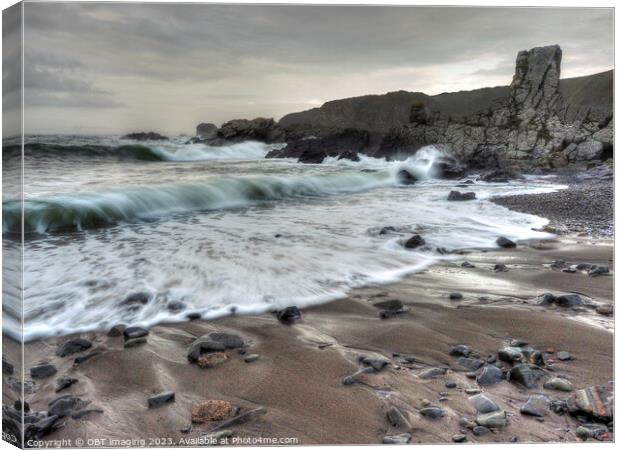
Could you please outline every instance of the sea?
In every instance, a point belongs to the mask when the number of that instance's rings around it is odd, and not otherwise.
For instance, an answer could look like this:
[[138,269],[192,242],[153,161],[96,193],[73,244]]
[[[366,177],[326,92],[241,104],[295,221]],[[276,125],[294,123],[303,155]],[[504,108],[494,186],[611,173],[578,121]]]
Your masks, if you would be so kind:
[[[181,322],[198,317],[207,320],[232,314],[255,315],[291,306],[305,307],[346,297],[354,288],[395,282],[447,259],[456,259],[458,250],[494,248],[500,235],[518,242],[553,237],[542,230],[548,219],[509,210],[490,201],[492,196],[552,192],[565,187],[549,176],[531,176],[505,183],[481,182],[474,173],[462,180],[446,180],[433,173],[433,161],[446,151],[429,145],[414,155],[391,161],[360,155],[357,162],[327,158],[320,164],[302,164],[293,159],[267,159],[265,154],[284,145],[244,142],[219,147],[187,143],[187,136],[164,141],[130,141],[117,136],[61,136],[29,136],[25,137],[23,176],[23,205],[20,196],[22,148],[18,140],[3,140],[3,233],[4,271],[3,332],[24,341],[91,331],[105,331],[118,324],[148,327],[161,323]],[[474,201],[446,201],[451,190],[476,192]],[[402,244],[417,233],[427,244],[410,251]],[[403,185],[397,173],[405,168],[419,180],[413,185]],[[454,187],[471,179],[471,186]],[[24,232],[23,247],[21,238],[22,212]],[[20,277],[23,260],[23,290]]]

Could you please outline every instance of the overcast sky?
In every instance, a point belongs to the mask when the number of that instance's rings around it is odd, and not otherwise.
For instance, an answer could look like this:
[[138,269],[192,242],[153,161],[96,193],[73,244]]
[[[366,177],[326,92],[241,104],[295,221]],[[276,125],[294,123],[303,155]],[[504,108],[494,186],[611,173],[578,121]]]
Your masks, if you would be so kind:
[[[151,4],[89,4],[25,3],[25,71],[26,131],[52,133],[123,133],[129,131],[152,130],[170,134],[193,133],[198,122],[221,123],[232,118],[275,117],[321,105],[325,101],[359,95],[399,90],[420,91],[430,94],[509,84],[514,70],[514,61],[518,50],[558,43],[563,49],[562,78],[586,75],[613,68],[613,15],[611,9],[541,9],[336,6],[275,6]],[[5,108],[14,99],[8,89],[17,87],[5,70]],[[4,31],[5,39],[19,32],[18,25]],[[11,55],[5,44],[5,59]]]

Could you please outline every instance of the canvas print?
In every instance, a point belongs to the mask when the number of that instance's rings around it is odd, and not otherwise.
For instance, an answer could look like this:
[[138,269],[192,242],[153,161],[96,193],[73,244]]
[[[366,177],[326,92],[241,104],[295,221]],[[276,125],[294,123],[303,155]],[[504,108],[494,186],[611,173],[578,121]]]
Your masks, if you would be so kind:
[[613,113],[613,8],[545,8],[94,2],[24,2],[3,10],[2,275],[2,440],[17,447],[89,448],[243,446],[260,445],[562,443],[613,441],[614,356],[613,247],[614,118]]

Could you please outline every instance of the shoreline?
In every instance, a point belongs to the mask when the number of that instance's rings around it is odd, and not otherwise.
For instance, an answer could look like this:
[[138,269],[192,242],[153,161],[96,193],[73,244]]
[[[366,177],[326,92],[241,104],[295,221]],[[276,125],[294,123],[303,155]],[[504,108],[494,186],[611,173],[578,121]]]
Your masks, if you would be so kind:
[[[466,344],[482,357],[495,354],[512,339],[526,339],[541,352],[550,347],[570,352],[574,360],[550,364],[547,368],[568,377],[577,389],[609,382],[613,376],[613,319],[588,309],[580,310],[535,306],[534,294],[573,292],[602,303],[612,303],[612,277],[565,273],[540,265],[559,259],[600,264],[610,259],[613,249],[605,239],[566,241],[537,242],[511,250],[473,252],[461,256],[477,267],[464,269],[459,262],[446,261],[390,285],[356,289],[348,298],[304,309],[302,320],[287,327],[273,315],[231,316],[210,321],[195,321],[153,327],[143,344],[125,349],[123,337],[110,337],[102,333],[80,334],[94,344],[91,349],[62,358],[53,353],[68,337],[26,343],[27,369],[44,361],[56,365],[58,374],[38,381],[36,391],[25,396],[32,411],[45,411],[53,398],[68,394],[89,403],[86,416],[58,420],[65,425],[47,435],[45,439],[75,439],[85,436],[130,439],[157,435],[174,440],[159,445],[176,445],[181,439],[198,438],[214,428],[214,423],[195,425],[185,434],[191,423],[191,406],[208,399],[229,401],[245,412],[264,407],[265,413],[225,429],[240,437],[295,437],[301,444],[354,443],[380,443],[386,435],[412,434],[411,442],[451,442],[454,434],[464,434],[469,442],[546,441],[575,440],[576,421],[549,411],[542,423],[518,413],[528,396],[540,392],[552,398],[567,398],[570,393],[526,388],[505,380],[494,386],[479,386],[449,354],[451,345]],[[195,338],[216,331],[239,335],[247,345],[244,356],[230,349],[226,363],[204,370],[187,361],[187,350]],[[508,426],[477,437],[459,423],[463,417],[476,418],[465,390],[477,388],[508,412]],[[362,356],[388,361],[387,367],[378,373],[358,373],[352,386],[343,384],[343,379],[357,373],[363,366],[357,359]],[[409,311],[381,320],[378,309],[372,304],[399,298]],[[175,402],[153,409],[147,408],[148,397],[167,390],[176,392]],[[385,414],[394,405],[407,417],[410,427],[392,427]],[[444,409],[444,417],[433,421],[419,415],[426,403]],[[421,371],[433,367],[448,367],[448,373],[429,380],[419,378]],[[54,393],[57,377],[68,376],[80,380],[61,392]],[[570,319],[580,315],[602,321],[607,330]],[[3,376],[5,405],[17,399]],[[509,272],[493,272],[493,264],[507,264]],[[252,363],[244,362],[247,353],[261,355]],[[463,300],[449,300],[450,292],[461,292]],[[457,388],[446,389],[445,381],[456,381]]]

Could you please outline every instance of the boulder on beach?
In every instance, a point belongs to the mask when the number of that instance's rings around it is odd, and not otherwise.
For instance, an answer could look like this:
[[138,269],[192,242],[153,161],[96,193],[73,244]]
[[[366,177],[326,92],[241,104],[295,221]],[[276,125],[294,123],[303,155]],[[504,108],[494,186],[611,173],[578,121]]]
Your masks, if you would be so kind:
[[218,128],[217,126],[211,123],[200,123],[196,128],[196,135],[199,139],[206,140],[212,139],[216,138],[217,134]]
[[473,192],[468,192],[450,191],[450,192],[447,199],[449,201],[464,201],[475,200],[477,195]]
[[72,354],[86,350],[92,347],[92,342],[88,340],[81,338],[69,339],[71,340],[66,341],[58,347],[56,351],[56,355],[60,357],[65,357]]
[[498,237],[496,241],[497,245],[502,248],[514,248],[516,247],[516,243],[509,239],[504,237]]
[[404,247],[408,249],[413,249],[417,248],[426,244],[425,240],[419,235],[415,235],[410,238],[404,243]]

